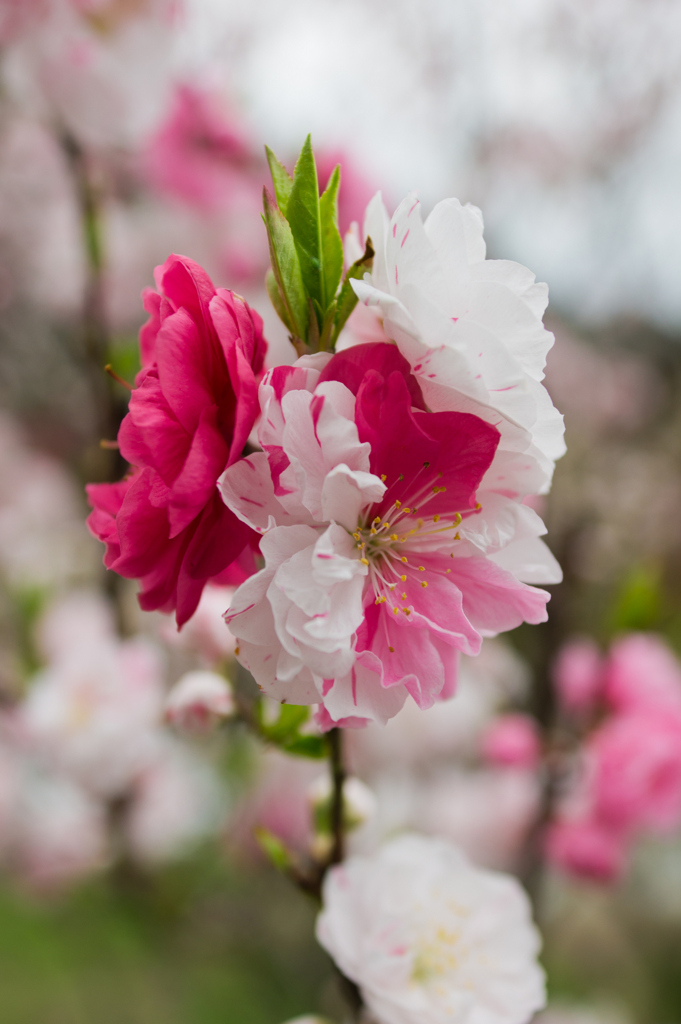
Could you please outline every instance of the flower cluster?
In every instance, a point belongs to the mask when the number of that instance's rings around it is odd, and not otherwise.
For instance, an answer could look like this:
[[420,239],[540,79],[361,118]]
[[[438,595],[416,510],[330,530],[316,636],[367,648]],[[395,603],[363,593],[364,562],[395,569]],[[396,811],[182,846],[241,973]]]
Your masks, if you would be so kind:
[[[369,204],[362,233],[354,224],[343,246],[338,227],[339,167],[321,193],[309,138],[291,176],[268,149],[275,195],[264,192],[264,215],[271,260],[266,289],[299,357],[292,365],[265,364],[262,319],[237,294],[214,287],[200,266],[174,255],[156,272],[157,291],[144,295],[150,319],[141,334],[142,367],[117,439],[131,470],[121,483],[90,485],[90,530],[107,544],[105,565],[140,582],[140,606],[175,613],[179,628],[189,623],[181,645],[201,651],[206,668],[187,675],[169,699],[166,714],[175,724],[199,731],[218,719],[240,713],[259,734],[289,752],[331,756],[333,771],[312,790],[315,827],[310,873],[286,844],[295,817],[284,797],[274,799],[286,836],[264,830],[263,846],[309,890],[323,895],[317,935],[379,1023],[476,1019],[481,1024],[524,1024],[544,1002],[544,987],[527,900],[514,880],[472,867],[461,852],[441,840],[407,837],[393,841],[371,858],[342,860],[345,831],[365,818],[374,801],[357,779],[344,780],[338,727],[385,725],[409,700],[424,712],[455,694],[460,655],[477,656],[484,638],[546,618],[549,593],[536,585],[560,581],[560,568],[542,540],[545,528],[530,500],[549,489],[555,460],[562,454],[562,422],[540,380],[552,337],[542,326],[547,290],[521,265],[486,259],[479,211],[447,199],[423,223],[418,200],[409,195],[389,218],[379,193]],[[225,620],[235,640],[234,653],[263,693],[283,706],[272,722],[266,704],[230,692],[214,671],[231,648],[207,631],[204,609],[233,586]],[[487,738],[487,756],[501,764],[521,764],[528,778],[539,754],[539,740],[518,717]],[[184,107],[162,144],[171,147],[187,126]],[[317,735],[298,732],[308,713],[303,705],[316,705]],[[216,139],[238,164],[236,140],[221,136],[210,121]]]
[[[134,468],[122,484],[90,486],[91,529],[107,543],[106,566],[141,581],[140,603],[146,609],[176,610],[178,626],[191,618],[206,582],[242,582],[225,617],[238,642],[238,656],[263,690],[283,703],[318,704],[322,727],[387,721],[410,695],[422,709],[455,693],[458,653],[477,654],[483,637],[545,618],[548,594],[533,584],[560,580],[560,570],[541,538],[545,526],[523,499],[548,487],[555,458],[562,452],[561,421],[539,380],[551,337],[540,322],[547,293],[522,266],[486,259],[479,213],[452,200],[439,204],[424,225],[417,200],[409,196],[389,220],[379,196],[368,205],[363,252],[352,252],[358,229],[349,235],[344,282],[334,209],[340,180],[336,169],[320,199],[309,143],[292,178],[269,153],[279,208],[267,198],[265,217],[274,261],[270,295],[303,353],[294,366],[275,366],[258,382],[265,349],[260,318],[235,295],[218,288],[188,259],[173,256],[157,272],[158,293],[146,293],[151,318],[141,335],[143,366],[119,435],[121,452]],[[309,217],[318,217],[322,243],[315,256],[310,254]],[[248,454],[244,447],[259,414],[256,451]],[[255,573],[254,549],[265,564]]]
[[[587,723],[587,736],[582,748],[582,764],[575,784],[569,788],[547,838],[547,855],[559,867],[571,874],[608,882],[622,875],[631,843],[641,834],[667,835],[681,825],[681,667],[665,643],[655,635],[629,634],[615,643],[605,659],[589,641],[574,641],[563,649],[556,666],[556,684],[566,712]],[[598,723],[588,729],[589,720]]]

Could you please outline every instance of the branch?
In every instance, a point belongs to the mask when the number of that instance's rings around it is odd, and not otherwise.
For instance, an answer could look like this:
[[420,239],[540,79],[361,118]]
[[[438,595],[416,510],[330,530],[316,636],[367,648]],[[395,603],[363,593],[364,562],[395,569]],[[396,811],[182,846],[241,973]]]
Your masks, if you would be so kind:
[[345,853],[345,823],[343,790],[346,777],[346,773],[343,761],[342,729],[335,727],[328,734],[331,776],[332,780],[331,826],[333,843],[325,869],[343,861]]

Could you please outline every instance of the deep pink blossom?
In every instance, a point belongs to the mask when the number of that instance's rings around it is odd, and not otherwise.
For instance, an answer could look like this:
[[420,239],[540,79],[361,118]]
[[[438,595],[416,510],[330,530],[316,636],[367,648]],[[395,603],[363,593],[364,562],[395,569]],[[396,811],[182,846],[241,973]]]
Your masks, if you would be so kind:
[[[215,289],[203,269],[185,257],[171,256],[156,272],[158,291],[145,292],[145,307],[151,316],[139,335],[143,366],[118,435],[121,453],[135,469],[122,483],[89,485],[88,496],[95,509],[87,521],[92,532],[107,545],[104,564],[126,577],[141,581],[140,605],[146,610],[176,611],[178,626],[192,616],[208,579],[236,583],[248,576],[242,555],[253,533],[222,503],[215,484],[225,468],[239,459],[257,414],[257,381],[266,349],[260,317],[240,298],[225,289]],[[233,565],[231,579],[226,571],[241,555],[243,566]]]
[[482,739],[482,750],[486,759],[494,765],[531,769],[538,767],[540,755],[540,743],[537,725],[534,719],[528,715],[517,713],[509,713],[499,716],[491,722]]

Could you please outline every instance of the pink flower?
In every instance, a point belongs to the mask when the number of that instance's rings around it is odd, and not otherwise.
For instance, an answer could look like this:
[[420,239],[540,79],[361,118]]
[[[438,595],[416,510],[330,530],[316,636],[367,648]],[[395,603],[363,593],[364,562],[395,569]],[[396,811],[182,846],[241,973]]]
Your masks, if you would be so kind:
[[568,819],[560,820],[550,827],[546,840],[546,853],[550,862],[568,874],[601,882],[613,882],[624,872],[627,844],[620,833],[602,824],[597,818],[587,817],[575,820]]
[[522,583],[498,562],[516,535],[516,509],[528,534],[544,529],[532,511],[499,494],[490,494],[487,509],[476,503],[476,491],[493,458],[500,434],[492,425],[466,412],[426,412],[420,386],[394,344],[379,343],[353,347],[330,358],[324,354],[272,370],[260,387],[262,417],[259,438],[264,450],[227,469],[220,482],[225,503],[246,523],[264,535],[260,545],[266,568],[238,589],[226,619],[240,644],[240,658],[268,694],[293,703],[323,703],[331,719],[364,718],[385,721],[398,711],[409,693],[422,708],[454,693],[458,652],[478,653],[483,633],[497,633],[526,621],[544,621],[548,594]]
[[185,257],[171,256],[155,273],[159,293],[147,289],[144,304],[151,318],[139,333],[143,366],[118,435],[122,455],[136,468],[122,483],[89,485],[87,492],[94,509],[87,522],[93,534],[106,543],[105,565],[126,577],[141,581],[140,605],[145,610],[175,611],[179,626],[194,613],[207,580],[237,582],[249,573],[235,566],[236,579],[222,576],[247,546],[252,532],[222,503],[215,485],[224,468],[239,459],[257,414],[257,375],[261,370],[266,346],[260,317],[240,298],[225,289],[216,290],[202,268]]
[[7,45],[45,19],[49,10],[49,0],[4,0],[0,6],[0,43]]
[[565,707],[575,710],[593,710],[597,702],[608,715],[584,744],[584,767],[548,837],[548,857],[565,870],[608,882],[623,872],[626,850],[640,832],[668,833],[681,826],[681,671],[672,653],[659,637],[634,633],[617,640],[605,660],[589,641],[575,641],[564,648],[556,664],[555,680]]
[[501,766],[533,769],[538,766],[540,755],[540,742],[536,722],[528,715],[517,713],[510,713],[498,717],[490,724],[482,739],[483,754],[490,763]]
[[144,156],[145,169],[150,182],[161,190],[179,198],[205,213],[209,213],[249,200],[251,205],[259,206],[262,181],[253,174],[254,157],[243,131],[233,118],[228,119],[220,109],[215,97],[190,85],[184,84],[176,87],[169,116],[149,141]]
[[595,811],[601,819],[612,827],[629,831],[647,829],[660,833],[670,832],[681,824],[681,712],[637,710],[633,713],[617,715],[608,721],[592,735],[588,749],[594,764],[592,788]]
[[565,644],[559,654],[553,669],[553,680],[560,700],[567,712],[582,713],[592,710],[602,695],[603,685],[603,660],[596,644],[587,639],[576,639]]
[[667,710],[677,716],[681,714],[681,669],[675,656],[659,636],[633,633],[621,638],[611,648],[605,672],[605,697],[610,707],[621,712],[635,712],[653,709],[663,712]]

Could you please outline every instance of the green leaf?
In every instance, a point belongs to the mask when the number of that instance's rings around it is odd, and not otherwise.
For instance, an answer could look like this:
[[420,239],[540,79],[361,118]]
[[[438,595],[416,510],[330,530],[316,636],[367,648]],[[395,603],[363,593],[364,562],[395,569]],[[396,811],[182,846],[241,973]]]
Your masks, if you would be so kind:
[[277,283],[288,320],[293,327],[294,336],[304,341],[307,335],[308,314],[307,301],[300,265],[290,226],[266,188],[263,191],[264,213],[263,217],[267,229],[272,269]]
[[266,153],[274,187],[277,203],[282,213],[286,216],[287,214],[288,203],[293,183],[293,179],[285,168],[276,157],[274,153],[266,146]]
[[302,279],[309,296],[314,299],[325,309],[323,276],[322,269],[323,257],[317,174],[310,136],[308,135],[295,167],[294,178],[287,206],[287,219],[291,229],[300,264]]
[[343,327],[358,302],[357,297],[350,283],[352,279],[361,279],[365,272],[371,269],[373,258],[375,254],[370,237],[366,239],[365,251],[362,257],[350,266],[347,272],[337,301],[331,343],[334,346]]
[[277,314],[292,335],[296,332],[289,319],[287,310],[282,297],[276,277],[271,267],[266,274],[266,288],[271,302]]
[[325,312],[335,295],[342,276],[343,266],[343,246],[341,237],[338,227],[338,194],[340,183],[340,165],[337,165],[331,175],[326,189],[319,199],[321,238],[322,245],[323,291],[324,301],[322,305]]
[[309,707],[305,705],[282,704],[277,720],[273,723],[266,724],[261,720],[261,728],[266,737],[272,741],[281,743],[295,736],[299,728],[309,718]]
[[334,300],[327,310],[323,321],[319,344],[319,351],[327,351],[329,348],[331,337],[336,311],[336,303]]
[[262,826],[259,826],[254,829],[254,833],[256,840],[263,851],[273,865],[279,870],[286,873],[290,868],[292,864],[292,858],[289,851],[280,838]]
[[647,630],[659,628],[663,602],[661,566],[654,564],[634,566],[629,572],[618,594],[611,612],[610,619],[611,628],[613,632],[637,630]]
[[321,759],[328,756],[328,746],[324,737],[316,735],[299,735],[283,744],[283,749],[289,754],[315,759]]
[[315,302],[312,298],[308,298],[309,314],[308,342],[310,349],[314,352],[319,351],[320,345],[320,332],[319,327],[321,316],[319,304]]

